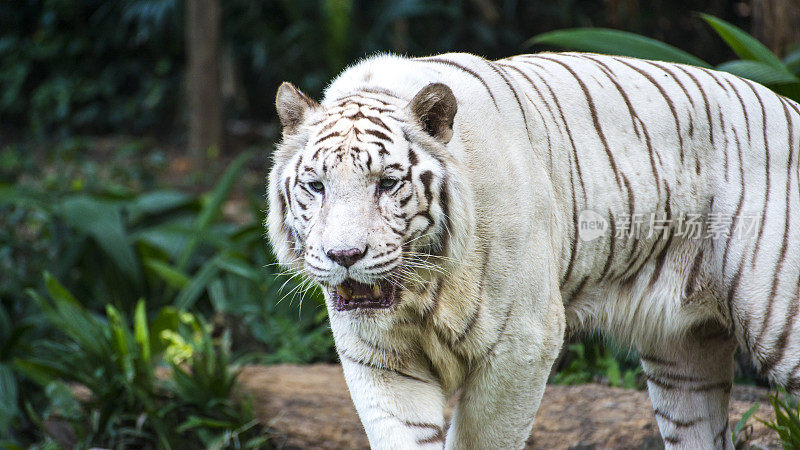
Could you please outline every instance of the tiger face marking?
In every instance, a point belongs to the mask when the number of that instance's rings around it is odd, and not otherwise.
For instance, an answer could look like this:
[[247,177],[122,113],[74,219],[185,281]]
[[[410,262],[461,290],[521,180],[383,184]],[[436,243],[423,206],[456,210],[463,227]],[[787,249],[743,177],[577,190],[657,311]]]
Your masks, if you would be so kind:
[[382,93],[356,98],[344,98],[322,108],[286,82],[279,91],[277,103],[285,131],[282,153],[287,156],[274,180],[284,218],[281,231],[292,241],[291,253],[304,272],[325,288],[336,311],[392,308],[401,300],[404,287],[421,281],[418,269],[428,266],[427,259],[447,247],[448,199],[445,160],[435,156],[452,136],[452,123],[456,110],[455,99],[449,88],[441,83],[427,86],[409,103]]

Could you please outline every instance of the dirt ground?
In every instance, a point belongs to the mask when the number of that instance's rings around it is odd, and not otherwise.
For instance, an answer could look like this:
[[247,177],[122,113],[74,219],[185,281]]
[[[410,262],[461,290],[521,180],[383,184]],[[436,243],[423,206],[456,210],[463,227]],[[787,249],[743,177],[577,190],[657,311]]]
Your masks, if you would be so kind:
[[[368,442],[350,399],[340,366],[327,364],[304,366],[286,365],[246,367],[240,377],[245,394],[253,398],[257,416],[274,434],[276,447],[284,449],[357,449],[368,448]],[[526,448],[554,450],[565,449],[659,449],[663,446],[646,392],[613,388],[595,384],[578,386],[548,386]],[[729,422],[734,426],[753,403],[759,401],[761,406],[754,416],[766,420],[772,420],[773,414],[766,399],[767,391],[760,388],[737,386],[733,389]],[[781,448],[775,434],[758,421],[751,418],[744,431],[744,444],[739,448],[772,449]],[[452,400],[446,412],[449,418],[453,404]]]

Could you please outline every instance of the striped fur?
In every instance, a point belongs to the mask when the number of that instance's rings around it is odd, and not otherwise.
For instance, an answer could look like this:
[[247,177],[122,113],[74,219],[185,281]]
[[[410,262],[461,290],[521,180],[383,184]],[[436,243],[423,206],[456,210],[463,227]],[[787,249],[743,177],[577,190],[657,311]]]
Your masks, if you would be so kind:
[[[546,53],[490,61],[464,53],[413,59],[380,55],[355,64],[331,83],[320,105],[289,86],[280,88],[277,103],[285,131],[269,179],[269,237],[281,262],[325,287],[331,325],[351,394],[373,448],[522,448],[530,431],[547,377],[567,327],[574,330],[598,328],[640,352],[656,417],[667,448],[732,448],[727,415],[734,349],[742,346],[765,375],[791,391],[800,390],[800,332],[797,318],[800,288],[800,105],[751,82],[724,73],[688,66],[592,54]],[[399,300],[386,309],[334,309],[333,288],[349,278],[368,285],[388,280],[398,286]],[[596,240],[581,239],[582,213],[589,209],[609,226]],[[325,256],[327,248],[366,248],[363,258],[347,268]],[[459,405],[450,427],[445,426],[442,409],[446,398],[459,391]],[[688,235],[693,216],[706,225],[699,236]],[[388,192],[375,187],[386,177],[399,181]],[[454,94],[457,104],[448,120],[447,96]],[[624,232],[636,217],[643,218],[636,233]],[[761,221],[748,235],[744,226],[748,218]],[[316,180],[325,184],[324,193],[309,188]]]

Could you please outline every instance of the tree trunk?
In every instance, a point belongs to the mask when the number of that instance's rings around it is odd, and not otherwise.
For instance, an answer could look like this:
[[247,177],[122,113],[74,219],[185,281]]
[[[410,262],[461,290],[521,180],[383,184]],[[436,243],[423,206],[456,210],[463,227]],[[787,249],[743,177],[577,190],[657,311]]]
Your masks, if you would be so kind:
[[771,50],[779,56],[783,56],[792,44],[800,43],[800,0],[752,0],[752,26],[753,34]]
[[218,152],[222,146],[223,132],[223,117],[220,86],[219,52],[220,46],[220,10],[218,0],[186,0],[186,43],[188,60],[187,77],[187,94],[189,114],[188,154],[202,164],[210,152]]

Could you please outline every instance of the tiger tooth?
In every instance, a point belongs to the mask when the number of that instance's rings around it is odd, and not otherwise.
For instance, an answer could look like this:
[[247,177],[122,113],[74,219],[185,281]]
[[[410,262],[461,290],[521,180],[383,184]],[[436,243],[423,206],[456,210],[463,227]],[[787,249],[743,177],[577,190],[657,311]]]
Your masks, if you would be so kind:
[[339,293],[344,299],[349,301],[351,298],[351,292],[350,292],[342,286],[338,286],[337,289]]
[[379,285],[377,284],[376,283],[373,287],[372,294],[373,298],[376,299],[380,298],[381,294],[381,290]]

